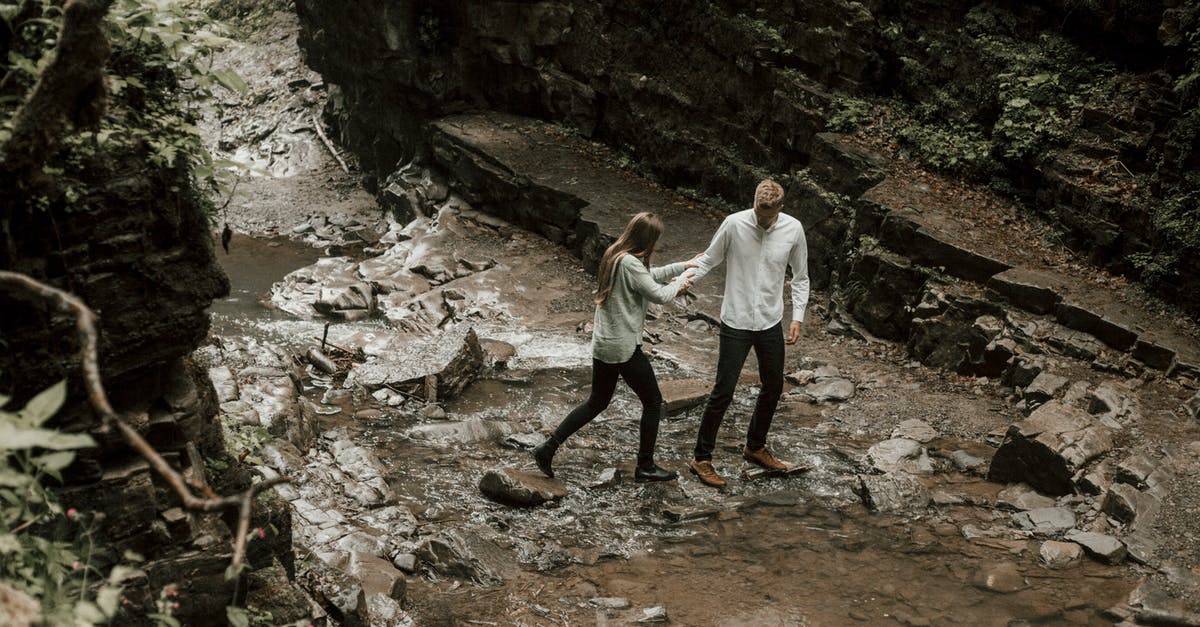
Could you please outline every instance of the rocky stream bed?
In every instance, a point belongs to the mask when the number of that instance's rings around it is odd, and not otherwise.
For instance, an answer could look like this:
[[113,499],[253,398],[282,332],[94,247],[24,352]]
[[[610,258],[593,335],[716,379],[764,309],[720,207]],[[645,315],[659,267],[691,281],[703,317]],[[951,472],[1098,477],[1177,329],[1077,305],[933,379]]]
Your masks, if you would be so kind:
[[[294,478],[277,492],[289,505],[296,578],[312,603],[294,605],[292,619],[310,615],[347,625],[568,625],[573,624],[836,625],[1200,624],[1200,553],[1195,534],[1200,445],[1194,378],[1097,362],[1109,349],[1095,337],[1012,307],[972,317],[967,327],[997,327],[985,355],[1008,355],[993,376],[962,375],[921,364],[903,343],[878,338],[827,292],[816,292],[805,336],[787,352],[788,386],[771,433],[770,446],[780,457],[814,466],[811,472],[785,477],[758,477],[737,455],[758,382],[752,357],[721,433],[715,464],[732,482],[724,492],[709,489],[684,472],[679,481],[647,486],[631,481],[638,403],[624,387],[606,412],[567,444],[556,459],[557,480],[540,477],[527,454],[588,391],[591,281],[586,252],[561,244],[551,222],[533,224],[520,214],[492,215],[470,200],[480,191],[412,163],[389,182],[409,211],[383,211],[335,165],[310,124],[323,101],[318,79],[294,60],[295,17],[280,13],[241,51],[232,51],[252,88],[237,114],[241,134],[227,129],[218,141],[224,149],[263,161],[248,198],[231,205],[229,221],[240,232],[220,258],[233,286],[231,299],[213,305],[213,335],[194,358],[209,370],[225,421],[258,474]],[[720,278],[713,276],[688,297],[654,309],[644,339],[669,406],[659,440],[659,464],[684,471],[716,360]],[[703,247],[717,222],[712,212],[622,170],[588,171],[604,155],[582,157],[574,176],[598,223],[619,221],[632,198],[667,215],[668,236],[659,261],[676,261]],[[954,285],[922,297],[930,321],[962,302]],[[490,127],[509,151],[512,123]],[[256,100],[257,91],[293,94],[286,102]]]

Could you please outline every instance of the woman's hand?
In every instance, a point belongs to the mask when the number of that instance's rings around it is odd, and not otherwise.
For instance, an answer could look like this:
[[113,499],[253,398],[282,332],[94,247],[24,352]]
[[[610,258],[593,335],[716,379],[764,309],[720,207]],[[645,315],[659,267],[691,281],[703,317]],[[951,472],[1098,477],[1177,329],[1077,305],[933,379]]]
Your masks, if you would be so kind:
[[692,258],[684,263],[684,268],[689,269],[699,267],[700,261],[706,253],[702,252],[696,255]]
[[682,295],[691,287],[693,280],[689,273],[684,273],[680,279],[680,286],[676,296]]

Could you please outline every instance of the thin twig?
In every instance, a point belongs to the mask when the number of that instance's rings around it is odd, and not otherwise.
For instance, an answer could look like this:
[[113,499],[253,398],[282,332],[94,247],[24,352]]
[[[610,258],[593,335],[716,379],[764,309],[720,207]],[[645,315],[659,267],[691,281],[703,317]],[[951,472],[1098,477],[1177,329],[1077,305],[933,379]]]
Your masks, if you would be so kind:
[[314,114],[312,118],[317,134],[331,154],[333,155],[345,173],[349,174],[349,169],[347,165],[323,131],[319,118]]
[[253,485],[240,495],[214,498],[197,498],[188,488],[189,482],[177,471],[135,430],[117,415],[110,403],[103,385],[98,366],[97,335],[94,312],[74,295],[42,283],[25,275],[7,271],[0,271],[0,284],[14,285],[53,303],[62,311],[75,316],[80,348],[81,366],[84,382],[91,405],[101,416],[103,430],[116,428],[126,440],[168,484],[180,499],[184,509],[209,512],[239,507],[240,512],[231,567],[236,570],[243,558],[253,499],[258,493],[277,485],[291,480],[285,476],[270,478]]
[[1117,163],[1128,173],[1130,177],[1136,178],[1136,176],[1130,170],[1121,160],[1117,160],[1116,163]]

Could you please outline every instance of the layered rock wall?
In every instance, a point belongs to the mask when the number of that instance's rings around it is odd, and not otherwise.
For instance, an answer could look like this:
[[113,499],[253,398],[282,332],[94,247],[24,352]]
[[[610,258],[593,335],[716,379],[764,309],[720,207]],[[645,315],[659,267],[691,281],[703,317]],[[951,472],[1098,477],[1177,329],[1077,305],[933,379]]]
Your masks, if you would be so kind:
[[[1149,177],[1178,115],[1178,97],[1160,80],[1139,74],[1145,59],[1179,63],[1189,13],[1166,3],[1086,5],[1052,0],[1018,6],[986,2],[811,2],[799,0],[748,3],[672,2],[648,5],[600,0],[589,2],[366,2],[352,12],[329,0],[298,0],[304,49],[309,63],[334,85],[328,113],[342,140],[361,160],[369,188],[381,192],[389,176],[414,157],[437,163],[430,147],[438,133],[424,122],[466,110],[486,109],[555,121],[624,152],[648,174],[691,195],[722,198],[732,209],[748,204],[753,185],[763,176],[832,169],[819,138],[831,110],[839,110],[847,96],[886,95],[911,103],[971,102],[973,86],[989,89],[997,71],[989,57],[953,42],[1002,37],[1014,42],[1037,41],[1044,29],[1065,25],[1082,50],[1135,72],[1128,75],[1128,108],[1093,102],[1084,106],[1072,132],[1045,162],[1010,167],[1011,184],[1062,226],[1071,244],[1121,272],[1138,272],[1129,259],[1160,252],[1166,241],[1143,207],[1112,186],[1091,184],[1092,171],[1121,164]],[[814,278],[819,286],[829,278],[846,228],[844,220],[819,227]],[[1178,280],[1161,284],[1162,293],[1200,312],[1194,259],[1178,259]],[[993,128],[1000,113],[980,98],[961,112],[961,124]],[[800,217],[825,221],[830,204],[808,202]],[[833,175],[816,181],[842,195]]]

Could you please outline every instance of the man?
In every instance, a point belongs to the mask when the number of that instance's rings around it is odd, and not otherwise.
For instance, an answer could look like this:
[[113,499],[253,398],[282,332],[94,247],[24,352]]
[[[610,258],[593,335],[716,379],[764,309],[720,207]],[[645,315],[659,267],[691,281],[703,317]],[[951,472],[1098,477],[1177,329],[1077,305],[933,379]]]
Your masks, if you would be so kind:
[[733,397],[740,373],[750,349],[754,349],[758,362],[761,387],[742,453],[747,461],[771,470],[785,470],[787,466],[774,457],[766,447],[767,435],[783,388],[785,343],[782,326],[784,308],[783,287],[787,265],[792,267],[792,315],[785,344],[795,344],[799,337],[809,296],[806,240],[803,227],[797,219],[782,213],[784,192],[778,183],[767,178],[756,187],[753,208],[731,214],[722,223],[693,273],[694,280],[698,280],[723,261],[728,262],[721,315],[719,354],[716,379],[701,421],[690,469],[704,484],[720,488],[727,484],[712,465],[712,454],[720,425]]

